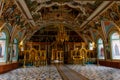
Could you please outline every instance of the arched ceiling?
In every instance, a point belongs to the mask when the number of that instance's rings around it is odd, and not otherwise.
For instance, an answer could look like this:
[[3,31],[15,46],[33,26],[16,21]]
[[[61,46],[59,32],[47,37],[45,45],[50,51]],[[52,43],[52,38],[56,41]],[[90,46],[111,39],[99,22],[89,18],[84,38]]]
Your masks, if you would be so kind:
[[[38,30],[39,31],[34,32],[34,33],[30,39],[31,43],[32,41],[35,42],[51,42],[56,41],[56,35],[58,34],[59,30],[60,24],[56,25],[52,24],[54,25],[49,25]],[[84,41],[83,38],[78,35],[75,31],[71,29],[67,26],[62,25],[64,26],[64,30],[65,30],[67,35],[69,36],[69,40],[67,41],[72,42],[83,42]]]
[[[22,27],[22,30],[24,30],[26,29],[25,35],[26,40],[31,40],[35,38],[35,41],[44,41],[44,39],[43,38],[48,35],[51,36],[55,36],[57,32],[56,33],[56,28],[53,27],[59,24],[63,24],[65,27],[65,29],[72,40],[70,41],[84,41],[84,36],[86,36],[86,35],[90,38],[91,38],[90,34],[90,30],[92,29],[91,25],[89,25],[90,20],[91,21],[95,21],[93,19],[99,15],[101,13],[111,4],[112,4],[112,1],[98,1],[100,0],[92,1],[94,0],[90,1],[84,0],[86,1],[80,0],[14,0],[15,2],[15,3],[23,16],[22,15],[23,20],[22,23],[26,25],[24,26],[26,27]],[[43,37],[39,39],[36,39],[39,38],[34,36],[39,36]],[[49,42],[51,39],[51,41],[55,39],[53,38],[49,39]],[[46,33],[50,33],[48,34],[46,36]],[[25,24],[27,23],[29,23],[30,24]],[[76,38],[77,35],[77,40]],[[25,22],[24,20],[25,18]]]

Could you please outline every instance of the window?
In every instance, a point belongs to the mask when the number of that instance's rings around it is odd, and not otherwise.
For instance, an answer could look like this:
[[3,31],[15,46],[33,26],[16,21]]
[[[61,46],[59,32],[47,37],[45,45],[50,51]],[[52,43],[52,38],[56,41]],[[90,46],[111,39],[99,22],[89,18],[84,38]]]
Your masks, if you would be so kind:
[[110,38],[111,39],[111,43],[112,55],[112,59],[120,59],[120,35],[119,34],[115,32],[115,33],[112,34]]
[[13,47],[12,51],[13,49],[13,55],[12,53],[13,60],[15,60],[16,61],[18,57],[18,43],[16,39],[14,39]]
[[100,37],[98,40],[98,58],[101,59],[105,59],[104,54],[104,50],[103,41]]
[[6,52],[6,34],[3,32],[1,32],[0,37],[0,62],[5,62]]

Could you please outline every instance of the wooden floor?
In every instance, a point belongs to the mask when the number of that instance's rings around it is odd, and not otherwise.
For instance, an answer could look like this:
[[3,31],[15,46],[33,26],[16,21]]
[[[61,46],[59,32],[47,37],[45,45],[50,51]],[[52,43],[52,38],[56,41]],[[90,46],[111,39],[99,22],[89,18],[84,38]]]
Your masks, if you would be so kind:
[[64,65],[56,65],[56,67],[58,70],[63,79],[64,80],[90,80],[88,79],[82,75],[76,72]]

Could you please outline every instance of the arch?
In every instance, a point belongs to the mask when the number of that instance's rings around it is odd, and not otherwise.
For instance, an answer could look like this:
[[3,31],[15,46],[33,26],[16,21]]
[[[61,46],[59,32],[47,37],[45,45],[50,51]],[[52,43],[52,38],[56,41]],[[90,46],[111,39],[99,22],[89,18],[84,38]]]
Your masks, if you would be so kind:
[[94,40],[97,41],[100,35],[101,36],[103,40],[104,38],[102,34],[99,30],[93,29],[91,30],[94,32],[95,36]]
[[33,61],[35,60],[35,55],[38,53],[36,49],[35,48],[31,48],[29,52],[29,59]]
[[104,48],[103,39],[102,38],[98,38],[97,43],[98,56],[98,59],[105,59],[105,56],[104,51],[105,53]]
[[8,27],[7,29],[7,24],[5,23],[4,22],[1,26],[1,31],[2,29],[1,33],[2,31],[5,35],[6,37],[7,38],[2,40],[5,40],[5,53],[3,59],[1,58],[0,62],[7,62],[8,60],[8,52],[9,48],[8,48],[10,37],[10,33]]
[[5,32],[7,40],[7,44],[8,44],[10,36],[10,30],[8,28],[6,23],[5,23],[1,26],[3,26],[2,31]]
[[111,35],[116,32],[119,34],[120,34],[120,31],[114,27],[115,28],[111,28],[108,32],[108,37],[110,41],[110,39]]
[[30,50],[30,54],[34,54],[33,55],[37,54],[37,50],[35,48],[31,48]]
[[5,23],[4,27],[5,25],[4,30],[6,30],[9,34],[10,35],[11,35],[12,27],[10,24],[11,23]]
[[[80,31],[78,29],[74,28],[74,27],[78,27],[80,29],[78,26],[76,26],[72,27],[74,26],[70,26],[73,25],[69,22],[70,23],[63,23],[66,27],[74,31],[86,42],[86,41],[83,35],[81,35]],[[59,24],[62,22],[58,22],[50,23],[52,22],[48,22],[44,24],[36,30],[31,34],[33,35],[36,31],[37,33],[37,30],[39,30],[50,25],[55,25],[56,23]],[[29,38],[33,37],[28,35],[26,39],[31,39]]]
[[112,59],[120,59],[120,36],[118,32],[116,31],[117,32],[113,31],[115,32],[111,32],[110,39],[110,43],[111,49]]

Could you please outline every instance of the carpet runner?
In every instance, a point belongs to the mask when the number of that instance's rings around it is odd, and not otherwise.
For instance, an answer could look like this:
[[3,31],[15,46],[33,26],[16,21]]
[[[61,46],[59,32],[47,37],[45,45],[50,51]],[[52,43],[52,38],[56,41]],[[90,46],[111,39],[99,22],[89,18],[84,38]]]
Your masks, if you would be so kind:
[[75,70],[72,70],[69,68],[63,65],[60,65],[56,66],[59,72],[63,72],[61,73],[65,75],[65,77],[66,77],[68,78],[64,79],[64,77],[62,78],[65,80],[88,80],[88,79],[74,71]]

